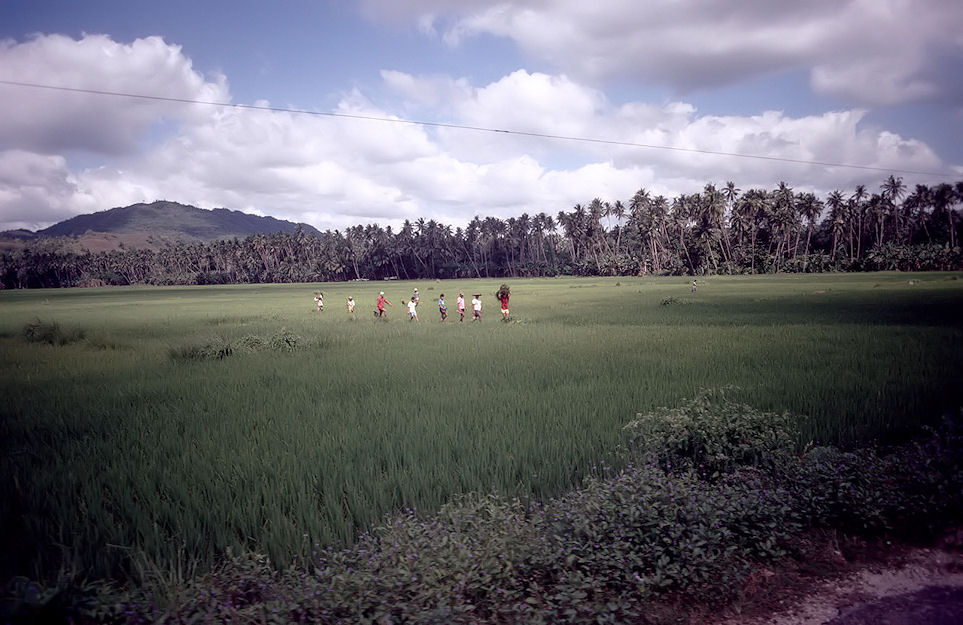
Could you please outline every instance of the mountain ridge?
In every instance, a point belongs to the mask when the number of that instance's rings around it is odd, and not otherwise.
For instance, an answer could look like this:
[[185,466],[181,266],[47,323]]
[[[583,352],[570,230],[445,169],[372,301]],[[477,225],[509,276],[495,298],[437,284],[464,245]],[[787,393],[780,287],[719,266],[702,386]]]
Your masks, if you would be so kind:
[[278,232],[294,233],[299,226],[307,232],[318,235],[319,231],[312,226],[225,208],[203,209],[194,206],[163,200],[150,203],[142,203],[76,216],[35,232],[21,230],[4,232],[3,235],[16,238],[79,237],[93,233],[119,235],[147,234],[154,237],[206,241],[235,237],[242,238],[255,234],[268,234]]

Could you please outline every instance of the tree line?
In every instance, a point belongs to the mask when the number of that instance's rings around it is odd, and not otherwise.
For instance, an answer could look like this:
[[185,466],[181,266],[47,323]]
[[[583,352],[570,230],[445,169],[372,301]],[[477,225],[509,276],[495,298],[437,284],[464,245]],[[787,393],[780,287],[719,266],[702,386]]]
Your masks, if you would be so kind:
[[890,176],[874,192],[861,185],[848,194],[835,190],[823,199],[807,192],[796,192],[783,181],[774,189],[752,188],[742,191],[731,181],[721,188],[707,183],[701,192],[669,198],[640,189],[629,200],[610,203],[597,198],[550,216],[544,212],[504,219],[476,216],[463,228],[423,219],[407,221],[398,230],[373,224],[311,234],[299,229],[294,233],[257,234],[242,239],[168,243],[159,249],[123,249],[96,253],[70,251],[63,240],[41,239],[0,255],[0,288],[23,288],[145,284],[157,285],[343,281],[357,279],[416,279],[551,276],[691,275],[883,270],[962,270],[960,207],[963,202],[963,182],[907,187],[899,177]]

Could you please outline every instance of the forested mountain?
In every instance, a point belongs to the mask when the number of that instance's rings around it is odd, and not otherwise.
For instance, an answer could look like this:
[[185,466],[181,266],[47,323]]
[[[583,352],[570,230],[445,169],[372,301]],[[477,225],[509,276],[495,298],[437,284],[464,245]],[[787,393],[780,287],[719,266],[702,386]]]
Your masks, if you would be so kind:
[[260,233],[267,234],[278,232],[294,233],[298,226],[316,235],[321,234],[311,226],[222,208],[209,210],[167,201],[156,201],[149,204],[137,204],[74,217],[37,232],[37,236],[46,237],[69,236],[74,237],[83,235],[89,232],[119,234],[147,234],[162,239],[196,240],[209,241],[225,238],[244,237]]
[[890,175],[874,192],[861,185],[850,192],[834,191],[823,199],[780,183],[775,189],[739,189],[731,181],[721,188],[707,183],[701,192],[669,198],[653,195],[643,187],[625,202],[603,202],[598,198],[552,215],[542,213],[502,219],[476,216],[463,228],[422,219],[405,222],[399,230],[372,224],[322,232],[297,225],[293,231],[205,241],[165,243],[160,249],[124,249],[98,253],[69,251],[58,239],[38,239],[0,255],[0,289],[111,284],[184,284],[335,281],[397,277],[405,279],[575,275],[689,275],[881,270],[963,270],[960,207],[963,202],[963,182],[906,188],[901,179]]

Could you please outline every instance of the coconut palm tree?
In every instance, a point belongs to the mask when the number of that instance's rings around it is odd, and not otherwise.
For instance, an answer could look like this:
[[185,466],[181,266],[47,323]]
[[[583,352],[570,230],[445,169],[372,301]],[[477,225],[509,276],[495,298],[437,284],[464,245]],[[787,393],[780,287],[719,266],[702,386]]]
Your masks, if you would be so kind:
[[906,187],[901,178],[891,175],[880,185],[881,195],[892,217],[894,240],[899,239],[903,229],[906,227],[908,220],[904,219],[900,207],[900,201],[906,193]]
[[804,270],[808,267],[811,237],[814,229],[816,220],[823,211],[824,203],[811,193],[802,193],[797,196],[797,209],[799,213],[807,222],[807,233],[804,254],[805,259],[804,264]]
[[852,203],[850,213],[852,221],[850,231],[851,245],[851,260],[853,260],[852,241],[853,230],[852,225],[855,224],[855,257],[859,257],[861,252],[861,244],[863,233],[863,222],[866,211],[866,207],[864,200],[868,194],[865,185],[860,184],[856,186],[853,194],[850,199]]
[[832,260],[835,260],[839,242],[844,230],[846,218],[845,212],[846,208],[846,203],[840,191],[835,189],[829,195],[826,202],[830,210],[829,216],[831,224],[832,236],[832,243],[830,256]]
[[730,234],[730,227],[729,220],[731,220],[736,201],[742,189],[736,188],[734,181],[727,181],[726,185],[722,192],[724,198],[726,203],[725,210],[725,217],[723,221],[723,225],[724,241],[727,249],[727,253],[730,258],[732,257]]
[[916,184],[913,192],[906,199],[903,204],[908,214],[910,227],[907,242],[911,243],[914,239],[917,232],[921,229],[924,233],[928,242],[932,242],[927,222],[929,214],[929,210],[932,204],[932,196],[930,188],[924,184]]
[[958,201],[956,192],[953,186],[947,183],[942,183],[933,188],[931,198],[933,209],[933,216],[935,220],[945,216],[948,228],[948,239],[949,247],[952,248],[956,246],[955,219],[955,212],[952,206]]
[[616,255],[620,254],[620,248],[622,233],[622,222],[626,215],[626,208],[620,200],[617,200],[611,207],[610,214],[616,218],[616,220],[618,231],[616,242],[616,249],[615,251]]
[[771,198],[769,193],[763,189],[749,189],[743,196],[742,211],[743,220],[748,226],[751,244],[750,259],[750,270],[754,275],[755,271],[756,246],[758,235],[763,221],[770,211],[769,207]]
[[778,188],[774,192],[771,207],[770,221],[773,225],[774,235],[777,235],[777,243],[774,257],[777,269],[779,261],[788,255],[794,226],[797,221],[796,210],[793,191],[784,181],[780,181]]

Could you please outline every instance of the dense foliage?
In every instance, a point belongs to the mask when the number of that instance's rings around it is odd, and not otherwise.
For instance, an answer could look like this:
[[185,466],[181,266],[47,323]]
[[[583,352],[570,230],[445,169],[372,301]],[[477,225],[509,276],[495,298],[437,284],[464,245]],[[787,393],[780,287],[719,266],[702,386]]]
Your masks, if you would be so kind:
[[[670,454],[666,466],[677,456],[707,457],[708,476],[754,460],[759,444],[855,446],[866,441],[900,442],[961,404],[963,273],[713,276],[691,293],[688,279],[651,277],[510,279],[512,322],[459,323],[451,318],[442,325],[432,301],[439,294],[478,293],[492,306],[502,279],[326,284],[324,312],[317,312],[312,287],[300,284],[21,290],[0,291],[0,512],[0,581],[20,574],[49,582],[65,570],[87,578],[140,579],[149,571],[209,570],[227,551],[262,553],[280,568],[304,557],[314,545],[346,544],[404,507],[433,512],[461,493],[480,492],[546,500],[577,487],[595,463],[614,465],[623,425],[638,412],[656,417],[632,425]],[[765,439],[774,416],[752,424],[739,412],[686,405],[664,418],[657,406],[676,406],[696,389],[729,386],[734,400],[769,410],[809,415],[806,420],[791,418],[800,440]],[[397,304],[417,287],[422,295],[422,323],[408,322]],[[382,288],[396,305],[383,320],[370,315]],[[344,305],[350,295],[359,303],[354,315]]]
[[916,186],[910,193],[900,178],[890,176],[874,194],[860,184],[849,197],[836,190],[821,200],[811,193],[795,192],[783,182],[774,190],[755,188],[743,191],[730,182],[721,189],[708,183],[701,193],[684,194],[670,200],[641,189],[626,204],[596,199],[553,216],[542,213],[502,219],[477,216],[463,229],[428,220],[406,221],[397,232],[375,224],[313,234],[302,230],[206,243],[170,243],[159,249],[124,249],[98,253],[71,253],[62,241],[48,238],[0,255],[0,288],[144,284],[205,284],[338,281],[357,279],[481,278],[570,275],[687,275],[884,270],[955,270],[963,268],[959,206],[963,199],[963,182]]
[[[655,411],[630,424],[632,442],[625,449],[632,461],[620,471],[601,467],[578,489],[546,502],[493,495],[469,495],[458,498],[434,515],[401,512],[348,548],[321,548],[288,570],[277,571],[263,555],[247,554],[230,557],[210,573],[190,581],[123,592],[91,584],[84,591],[69,583],[60,592],[21,580],[12,601],[22,616],[69,614],[81,621],[128,623],[166,622],[299,623],[576,623],[659,622],[667,601],[677,610],[693,601],[708,609],[738,598],[752,568],[804,554],[797,551],[802,532],[830,527],[864,537],[876,535],[921,537],[963,512],[963,432],[956,418],[914,443],[884,451],[865,449],[848,453],[835,448],[813,448],[799,455],[784,443],[795,438],[791,419],[704,394],[677,409]],[[704,471],[707,458],[715,471]]]

